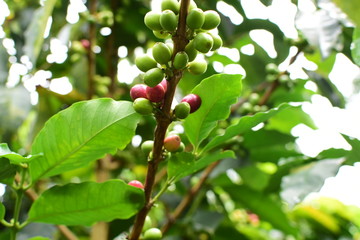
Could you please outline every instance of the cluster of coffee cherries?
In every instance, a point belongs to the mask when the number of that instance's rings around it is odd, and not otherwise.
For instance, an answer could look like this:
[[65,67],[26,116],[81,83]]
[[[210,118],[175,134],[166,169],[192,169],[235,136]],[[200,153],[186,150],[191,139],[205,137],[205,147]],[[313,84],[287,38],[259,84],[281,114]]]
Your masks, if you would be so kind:
[[[207,63],[204,58],[198,57],[199,53],[203,54],[216,50],[222,46],[222,38],[217,34],[209,31],[217,28],[220,23],[220,17],[218,13],[212,10],[204,11],[198,8],[194,1],[191,0],[186,21],[186,35],[188,42],[184,50],[173,54],[173,42],[159,42],[155,43],[151,50],[151,54],[144,54],[135,58],[135,63],[139,70],[143,72],[142,76],[144,83],[133,86],[130,91],[130,95],[134,102],[134,110],[143,115],[149,115],[153,113],[155,108],[161,108],[167,89],[167,83],[170,81],[174,71],[188,71],[193,74],[203,74],[207,69]],[[146,14],[144,20],[146,26],[153,31],[154,35],[161,39],[165,39],[170,38],[175,35],[178,25],[180,3],[176,0],[163,0],[161,3],[161,12],[151,11]],[[201,99],[198,95],[190,94],[183,98],[179,104],[175,106],[172,112],[172,116],[176,119],[184,119],[191,113],[195,112],[201,106]]]

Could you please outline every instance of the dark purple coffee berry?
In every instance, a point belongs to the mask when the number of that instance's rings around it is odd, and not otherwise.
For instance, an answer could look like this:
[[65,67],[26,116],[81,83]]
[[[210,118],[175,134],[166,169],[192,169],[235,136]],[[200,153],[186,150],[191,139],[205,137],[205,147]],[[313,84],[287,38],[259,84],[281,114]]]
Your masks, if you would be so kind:
[[190,113],[192,113],[196,111],[201,105],[201,99],[198,95],[194,94],[190,94],[186,96],[182,99],[181,103],[182,102],[186,102],[189,103],[190,107]]
[[151,87],[147,86],[146,91],[147,99],[148,99],[152,102],[156,102],[154,103],[161,102],[164,98],[165,94],[165,90],[163,86],[160,84],[159,84],[154,87]]

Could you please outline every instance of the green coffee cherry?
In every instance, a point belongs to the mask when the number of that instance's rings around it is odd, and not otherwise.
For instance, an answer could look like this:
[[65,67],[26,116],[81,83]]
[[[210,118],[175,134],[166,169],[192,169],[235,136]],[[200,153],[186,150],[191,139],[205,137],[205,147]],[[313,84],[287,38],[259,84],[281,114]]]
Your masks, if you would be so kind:
[[149,56],[145,54],[137,57],[136,56],[135,63],[139,70],[145,72],[153,68],[155,68],[157,67],[157,63],[154,59]]
[[214,51],[220,48],[221,46],[222,48],[223,43],[222,39],[219,35],[215,34],[210,34],[213,39],[213,46],[211,50],[212,51]]
[[179,149],[176,151],[174,152],[183,152],[185,150],[185,146],[183,142],[181,142],[180,145]]
[[193,30],[200,29],[204,23],[205,19],[205,17],[204,13],[201,9],[197,8],[190,10],[189,12],[186,19],[186,23],[189,28]]
[[249,102],[253,105],[258,104],[258,103],[260,99],[260,95],[257,93],[251,93],[248,99]]
[[279,72],[278,66],[277,65],[273,63],[270,63],[266,65],[265,68],[266,72],[270,74],[278,74]]
[[199,75],[205,73],[207,69],[207,62],[205,61],[192,61],[194,62],[190,62],[188,66],[188,71],[193,74],[195,75]]
[[185,53],[187,52],[179,52],[175,55],[173,63],[173,67],[176,69],[183,69],[187,66],[189,59],[187,54]]
[[189,8],[189,12],[194,9],[197,8],[197,4],[192,0],[190,2]]
[[185,52],[187,53],[189,60],[189,62],[192,62],[196,57],[198,52],[195,48],[194,41],[190,41],[186,46],[185,48]]
[[147,13],[144,18],[144,22],[145,24],[149,29],[157,31],[162,30],[162,27],[160,23],[160,17],[161,15],[162,14],[151,11]]
[[289,76],[290,75],[284,74],[279,77],[279,82],[281,83],[285,83],[290,81],[291,80]]
[[151,103],[148,99],[144,98],[138,98],[134,100],[133,104],[134,110],[138,113],[142,115],[150,115],[152,113],[153,109],[153,107]]
[[203,53],[206,53],[210,51],[211,48],[212,50],[213,44],[213,38],[207,33],[200,33],[196,35],[194,39],[194,45],[196,50]]
[[171,36],[168,32],[161,30],[159,31],[153,31],[154,36],[158,38],[159,39],[167,39],[171,37]]
[[176,15],[177,14],[179,13],[180,5],[178,1],[176,0],[163,0],[161,3],[161,9],[162,11],[169,10],[173,11]]
[[145,84],[151,87],[155,87],[157,85],[162,81],[165,76],[164,72],[160,69],[158,68],[152,68],[145,73],[143,77],[144,79]]
[[160,229],[156,228],[151,228],[146,231],[145,231],[143,240],[158,240],[162,238],[162,231],[161,233]]
[[141,150],[146,154],[144,155],[147,155],[152,151],[154,143],[154,141],[150,140],[146,140],[148,141],[144,141],[141,146]]
[[170,32],[174,32],[178,25],[178,21],[177,17],[173,11],[169,10],[164,10],[166,11],[163,11],[160,17],[160,23],[163,29]]
[[190,104],[186,102],[183,102],[179,103],[179,104],[175,106],[174,113],[177,118],[181,119],[185,119],[190,113]]
[[216,11],[210,10],[204,12],[205,18],[204,25],[203,23],[202,29],[206,30],[210,30],[215,28],[219,25],[221,20],[219,15]]
[[166,44],[161,42],[157,42],[153,47],[152,52],[154,58],[158,63],[162,64],[166,64],[170,61],[171,57],[171,52],[169,48]]
[[142,231],[145,231],[151,228],[152,226],[152,221],[150,217],[148,216],[146,216],[144,224]]

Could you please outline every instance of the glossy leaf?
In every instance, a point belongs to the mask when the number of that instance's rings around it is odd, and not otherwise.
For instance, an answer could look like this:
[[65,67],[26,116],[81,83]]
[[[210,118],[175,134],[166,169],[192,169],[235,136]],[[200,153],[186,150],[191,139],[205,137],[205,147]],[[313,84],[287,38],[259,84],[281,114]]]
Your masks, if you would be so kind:
[[293,108],[291,106],[287,104],[283,104],[277,108],[272,109],[266,112],[261,112],[256,114],[252,116],[245,116],[241,118],[238,122],[228,127],[223,135],[221,135],[217,136],[213,139],[204,147],[203,151],[208,151],[220,145],[234,137],[243,134],[259,124],[265,121],[274,116],[285,109],[289,108]]
[[184,123],[185,132],[196,150],[202,142],[216,126],[218,120],[226,119],[230,113],[230,106],[235,103],[241,92],[241,75],[218,74],[205,79],[193,90],[193,93],[198,95],[201,97],[202,103],[201,107],[195,112],[189,115],[186,119]]
[[57,1],[55,0],[47,0],[42,7],[38,8],[35,12],[31,22],[29,26],[25,32],[25,37],[26,41],[25,43],[24,50],[25,54],[29,57],[33,65],[35,65],[40,52],[43,45],[44,38],[44,34],[47,26],[49,17],[51,16],[55,5]]
[[184,152],[172,155],[168,163],[168,179],[175,182],[179,180],[184,177],[194,173],[204,168],[212,163],[222,159],[229,158],[236,158],[233,152],[228,150],[228,151],[212,153],[211,155],[207,155],[197,160],[194,154]]
[[136,127],[140,117],[133,109],[131,102],[123,101],[116,101],[109,99],[97,99],[95,100],[79,102],[67,109],[58,113],[48,120],[44,127],[37,136],[32,147],[32,154],[43,153],[43,157],[33,160],[30,164],[30,170],[33,181],[40,178],[53,176],[64,172],[70,170],[85,166],[92,161],[99,159],[108,153],[114,153],[118,149],[123,149],[131,140],[135,132]]
[[0,182],[2,183],[6,183],[8,184],[12,183],[14,177],[16,173],[16,166],[10,164],[9,160],[5,158],[0,158]]
[[349,0],[343,1],[345,0],[333,0],[333,1],[337,6],[341,8],[341,10],[347,14],[347,15],[353,22],[357,27],[360,27],[360,16],[358,11],[360,8],[360,2],[357,0]]
[[103,183],[86,182],[78,184],[69,184],[62,186],[56,186],[42,193],[38,199],[33,204],[29,212],[29,217],[28,221],[33,222],[41,222],[54,224],[75,225],[90,225],[99,221],[111,221],[115,219],[128,219],[138,212],[144,203],[144,191],[138,188],[133,187],[120,180],[110,180]]
[[352,149],[351,150],[346,157],[344,164],[348,165],[352,165],[355,163],[360,161],[360,141],[359,139],[348,137],[350,136],[343,135],[343,136],[347,142],[351,145]]
[[21,155],[17,153],[12,152],[8,147],[9,146],[5,143],[1,143],[3,144],[0,144],[0,157],[8,158],[11,164],[19,165],[22,163],[28,163],[33,159],[35,159],[41,157],[41,154],[34,155],[30,155],[26,157],[24,157]]
[[283,231],[288,234],[297,235],[297,229],[292,226],[287,216],[280,205],[275,201],[268,196],[244,186],[231,185],[223,188],[232,198],[235,203],[240,203],[244,207],[257,214],[262,219],[271,223],[273,227]]
[[354,30],[353,37],[352,50],[351,48],[352,53],[352,57],[354,61],[357,65],[360,65],[360,26]]
[[5,207],[2,203],[1,201],[0,203],[0,220],[3,220],[5,216],[5,210],[6,212]]

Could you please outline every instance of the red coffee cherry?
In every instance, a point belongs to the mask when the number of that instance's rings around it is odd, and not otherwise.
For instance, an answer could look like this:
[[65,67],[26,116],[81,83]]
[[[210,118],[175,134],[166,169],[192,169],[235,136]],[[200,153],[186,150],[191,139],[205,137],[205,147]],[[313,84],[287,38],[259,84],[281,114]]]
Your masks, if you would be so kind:
[[165,91],[164,87],[160,84],[159,84],[154,87],[151,87],[147,86],[146,91],[147,99],[148,99],[152,102],[161,102],[163,99],[165,95]]
[[165,93],[167,90],[167,81],[168,80],[164,79],[159,83],[163,86]]
[[167,151],[171,152],[175,152],[176,151],[180,148],[181,142],[181,138],[177,135],[172,135],[165,138],[164,143],[164,147]]
[[186,102],[189,103],[190,107],[190,113],[192,113],[196,111],[201,105],[201,99],[198,95],[194,94],[190,94],[186,96],[182,99],[181,103],[182,102]]
[[140,181],[134,180],[131,181],[127,184],[129,185],[137,188],[144,189],[144,186]]
[[137,99],[138,98],[147,98],[146,93],[146,87],[148,87],[144,84],[137,84],[133,86],[130,90],[130,95],[133,100]]

